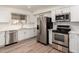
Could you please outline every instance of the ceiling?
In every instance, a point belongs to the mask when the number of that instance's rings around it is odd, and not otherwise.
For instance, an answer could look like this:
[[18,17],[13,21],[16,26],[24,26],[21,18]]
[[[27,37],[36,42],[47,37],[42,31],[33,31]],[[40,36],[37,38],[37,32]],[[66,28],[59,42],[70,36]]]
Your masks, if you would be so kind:
[[57,6],[55,5],[4,5],[8,7],[9,7],[22,9],[30,11],[30,12],[34,12],[38,10],[50,8]]

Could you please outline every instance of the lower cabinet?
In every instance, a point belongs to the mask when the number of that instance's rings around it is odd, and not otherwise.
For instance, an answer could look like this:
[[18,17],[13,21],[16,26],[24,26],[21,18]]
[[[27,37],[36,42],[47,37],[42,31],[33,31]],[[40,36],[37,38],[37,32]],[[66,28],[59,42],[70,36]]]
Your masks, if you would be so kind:
[[19,41],[27,39],[33,37],[37,35],[37,29],[35,28],[29,28],[25,29],[22,29],[18,31],[18,39]]
[[34,28],[34,36],[37,36],[37,28]]
[[0,47],[3,47],[5,44],[5,32],[0,32]]
[[52,29],[49,29],[49,44],[52,44],[52,38],[53,34],[52,33]]
[[18,30],[18,39],[19,41],[23,40],[23,33],[24,35],[23,30]]
[[72,52],[79,53],[79,34],[70,33],[69,38],[70,36],[70,42],[69,40],[70,44],[69,42],[70,49],[69,47],[71,53]]

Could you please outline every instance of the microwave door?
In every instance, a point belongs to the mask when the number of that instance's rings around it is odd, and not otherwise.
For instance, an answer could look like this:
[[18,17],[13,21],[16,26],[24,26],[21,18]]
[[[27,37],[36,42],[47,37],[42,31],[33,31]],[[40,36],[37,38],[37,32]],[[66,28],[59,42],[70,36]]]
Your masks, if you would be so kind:
[[56,21],[64,21],[64,15],[57,15],[56,17]]

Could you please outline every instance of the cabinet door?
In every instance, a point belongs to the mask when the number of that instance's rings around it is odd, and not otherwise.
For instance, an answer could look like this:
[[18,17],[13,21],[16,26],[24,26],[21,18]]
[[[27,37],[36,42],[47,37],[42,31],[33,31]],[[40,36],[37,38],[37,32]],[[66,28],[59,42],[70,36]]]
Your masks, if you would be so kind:
[[34,28],[34,36],[37,36],[37,28]]
[[52,18],[52,22],[55,22],[55,10],[52,10],[51,13]]
[[37,34],[37,28],[32,28],[30,29],[29,30],[29,36],[32,37],[36,36]]
[[62,11],[64,13],[70,13],[70,8],[68,6],[67,8],[63,8]]
[[69,13],[70,11],[70,7],[65,7],[67,8],[61,8],[57,10],[56,9],[56,14],[60,14]]
[[27,30],[25,29],[23,29],[23,39],[27,39]]
[[0,47],[3,47],[5,44],[5,32],[0,32]]
[[36,34],[34,34],[34,29],[32,28],[30,29],[25,29],[23,30],[24,34],[23,32],[24,35],[23,36],[24,38],[22,39],[27,39],[32,37]]
[[18,30],[18,40],[20,41],[24,39],[24,34],[23,30]]
[[79,6],[75,6],[71,7],[71,21],[74,22],[79,22]]
[[77,38],[76,37],[77,41],[77,51],[79,54],[79,34],[76,34]]
[[61,9],[57,9],[55,12],[56,15],[62,14],[62,13]]
[[34,28],[36,29],[31,28],[29,29],[23,29],[18,31],[18,39],[19,41],[33,37],[37,35],[37,31],[36,30],[38,29]]
[[50,29],[48,33],[49,33],[49,44],[52,44],[52,29]]
[[70,43],[69,41],[70,45],[70,51],[73,52],[78,52],[77,49],[78,49],[77,45],[78,47],[77,39],[78,39],[76,35],[77,34],[70,34]]
[[30,37],[30,33],[29,29],[24,29],[24,39],[28,39]]
[[30,38],[31,37],[35,36],[34,35],[34,29],[33,28],[29,29]]

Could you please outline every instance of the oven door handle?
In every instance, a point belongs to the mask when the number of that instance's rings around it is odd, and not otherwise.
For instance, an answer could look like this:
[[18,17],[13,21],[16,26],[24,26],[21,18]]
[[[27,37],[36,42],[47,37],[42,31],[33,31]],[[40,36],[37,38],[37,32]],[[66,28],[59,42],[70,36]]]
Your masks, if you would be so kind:
[[53,32],[53,34],[61,35],[65,35],[63,36],[67,35],[68,35],[68,34],[56,33]]

